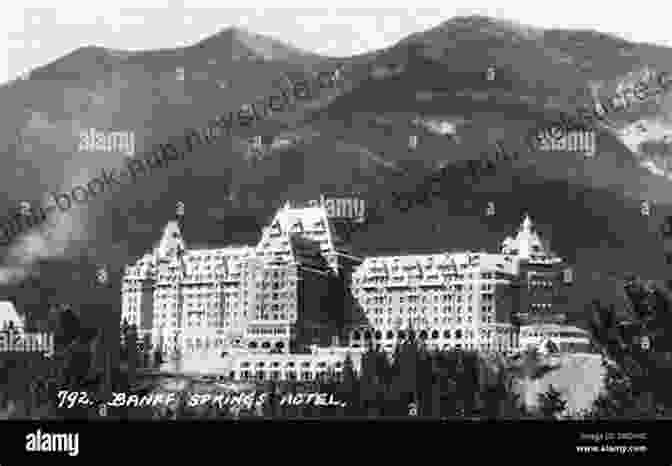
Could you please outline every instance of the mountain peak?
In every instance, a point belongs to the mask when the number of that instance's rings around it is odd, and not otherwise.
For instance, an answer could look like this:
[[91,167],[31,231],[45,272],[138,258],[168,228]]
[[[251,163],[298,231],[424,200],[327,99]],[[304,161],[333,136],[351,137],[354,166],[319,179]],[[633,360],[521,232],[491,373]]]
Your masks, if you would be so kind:
[[237,26],[231,26],[223,29],[201,42],[204,42],[214,40],[224,41],[239,40],[239,38],[243,38],[250,35],[253,35],[253,33],[247,29],[243,27]]
[[401,41],[401,43],[418,42],[441,47],[444,46],[455,47],[459,41],[472,40],[481,40],[488,37],[500,39],[507,39],[515,43],[528,40],[535,40],[543,38],[544,33],[542,29],[522,24],[516,21],[495,18],[479,15],[456,16],[426,31],[414,34]]
[[274,38],[253,32],[245,28],[236,26],[228,27],[209,37],[197,43],[194,47],[213,47],[222,49],[226,49],[230,48],[232,56],[247,56],[251,55],[270,60],[285,60],[300,56],[307,56],[312,54],[294,47]]
[[35,78],[52,79],[64,78],[69,79],[79,79],[80,76],[101,72],[112,69],[121,63],[134,52],[130,52],[108,49],[104,47],[92,45],[77,48],[70,53],[48,64],[38,67],[31,71],[31,77]]
[[482,15],[468,15],[466,16],[456,16],[448,20],[441,24],[445,25],[450,24],[481,25],[494,24],[498,22],[498,20],[494,18],[488,16]]
[[523,36],[525,38],[532,39],[543,35],[543,31],[539,28],[526,25],[514,20],[503,19],[499,19],[481,15],[472,15],[470,16],[457,16],[441,24],[438,28],[447,29],[455,29],[459,30],[468,29],[475,30],[477,29],[481,32],[498,34],[507,33],[512,33]]

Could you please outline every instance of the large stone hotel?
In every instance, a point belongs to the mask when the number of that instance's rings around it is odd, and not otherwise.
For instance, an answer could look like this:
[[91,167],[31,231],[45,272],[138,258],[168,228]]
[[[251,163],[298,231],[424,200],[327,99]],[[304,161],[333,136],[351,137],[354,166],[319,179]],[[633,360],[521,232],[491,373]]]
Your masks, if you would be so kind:
[[345,318],[345,300],[349,277],[361,260],[349,254],[334,230],[333,221],[322,206],[293,208],[287,203],[264,230],[256,247],[247,246],[200,250],[187,250],[178,221],[169,222],[157,247],[126,269],[122,286],[122,318],[139,329],[140,334],[151,335],[151,344],[167,353],[209,350],[219,352],[238,348],[261,353],[300,352],[313,345],[326,346],[336,343]]
[[516,236],[507,238],[503,241],[500,253],[494,254],[482,252],[447,252],[435,254],[371,257],[366,258],[353,274],[352,291],[358,305],[357,309],[364,317],[362,327],[352,329],[349,335],[349,344],[354,347],[368,346],[368,339],[389,348],[412,332],[433,347],[509,352],[519,347],[518,330],[520,325],[548,322],[565,322],[566,287],[572,282],[571,270],[565,267],[562,259],[555,256],[532,229],[532,221],[526,216]]
[[284,205],[262,232],[258,245],[196,250],[186,248],[179,221],[169,221],[156,248],[126,268],[122,288],[122,318],[138,327],[140,333],[166,353],[243,353],[257,357],[279,353],[305,353],[317,347],[345,347],[355,352],[371,345],[389,349],[412,333],[436,348],[457,348],[508,352],[519,348],[518,326],[536,322],[563,323],[567,287],[572,283],[571,270],[553,254],[533,229],[532,221],[527,215],[515,236],[504,239],[499,253],[459,252],[358,258],[353,256],[339,232],[338,221],[323,204]]

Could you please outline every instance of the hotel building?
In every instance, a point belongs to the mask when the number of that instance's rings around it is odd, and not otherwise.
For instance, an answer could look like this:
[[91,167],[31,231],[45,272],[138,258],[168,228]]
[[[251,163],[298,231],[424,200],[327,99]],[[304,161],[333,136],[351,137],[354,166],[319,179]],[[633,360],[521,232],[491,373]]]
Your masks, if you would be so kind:
[[519,348],[518,325],[533,322],[564,322],[563,305],[566,301],[564,291],[571,282],[571,274],[564,267],[562,259],[555,256],[532,229],[532,221],[526,216],[516,236],[506,238],[502,244],[501,253],[470,252],[374,257],[367,257],[353,275],[353,294],[357,303],[356,310],[362,323],[349,332],[349,345],[355,349],[371,344],[391,348],[411,332],[431,346],[441,349],[456,348],[492,351],[511,351]]
[[246,246],[198,250],[187,250],[178,221],[169,222],[157,247],[125,270],[122,287],[122,319],[137,326],[140,335],[151,335],[151,344],[167,353],[202,352],[219,353],[239,348],[254,353],[281,353],[301,351],[312,345],[326,346],[335,342],[343,316],[344,300],[352,268],[361,261],[350,255],[338,235],[336,226],[323,206],[293,207],[288,203],[278,211],[270,225],[264,229],[257,247]]
[[[276,353],[305,354],[310,347],[341,346],[355,354],[371,345],[389,349],[412,333],[432,346],[506,352],[519,348],[518,325],[539,322],[563,323],[564,290],[572,281],[563,264],[533,230],[530,218],[526,217],[516,236],[504,239],[500,253],[462,252],[358,258],[353,256],[339,233],[338,220],[323,203],[285,204],[263,230],[258,245],[197,250],[187,249],[178,220],[169,222],[157,247],[125,270],[122,287],[122,318],[138,328],[139,337],[145,337],[165,353],[220,359],[224,352],[234,357],[222,370],[226,373],[253,374],[260,358],[275,362]],[[304,377],[298,372],[290,372],[289,377]]]

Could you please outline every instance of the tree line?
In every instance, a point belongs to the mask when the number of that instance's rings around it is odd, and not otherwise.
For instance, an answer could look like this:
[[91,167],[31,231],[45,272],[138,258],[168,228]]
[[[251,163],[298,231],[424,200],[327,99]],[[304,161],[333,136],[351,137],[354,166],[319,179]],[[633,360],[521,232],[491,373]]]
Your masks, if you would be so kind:
[[[406,417],[411,416],[452,419],[555,419],[566,417],[567,402],[554,387],[541,394],[536,410],[525,406],[516,390],[516,380],[536,380],[553,369],[536,350],[525,350],[516,358],[499,354],[459,350],[433,350],[410,332],[408,339],[390,352],[371,346],[362,355],[360,370],[355,370],[352,357],[346,357],[341,377],[332,372],[310,382],[267,381],[259,389],[269,394],[264,404],[257,409],[235,414],[285,418],[300,417]],[[672,294],[665,286],[633,277],[625,279],[626,306],[620,308],[595,301],[588,306],[589,326],[596,347],[601,353],[605,371],[603,391],[590,408],[577,416],[584,419],[646,419],[668,417],[672,411],[672,395],[665,382],[672,379],[672,342],[666,333],[672,326]],[[55,318],[55,356],[50,360],[28,357],[2,361],[0,365],[0,409],[7,408],[9,400],[24,400],[21,417],[31,416],[63,418],[79,418],[92,416],[91,409],[59,408],[54,407],[58,390],[98,392],[102,383],[100,338],[94,330],[83,327],[73,311],[65,308]],[[346,406],[294,405],[280,402],[287,393],[328,393]],[[144,358],[132,338],[122,349],[122,359],[139,361],[139,365],[161,363],[159,358]],[[232,412],[215,412],[182,406],[179,414],[185,417],[230,416]],[[113,374],[113,390],[127,392],[131,389],[127,373],[117,369]]]

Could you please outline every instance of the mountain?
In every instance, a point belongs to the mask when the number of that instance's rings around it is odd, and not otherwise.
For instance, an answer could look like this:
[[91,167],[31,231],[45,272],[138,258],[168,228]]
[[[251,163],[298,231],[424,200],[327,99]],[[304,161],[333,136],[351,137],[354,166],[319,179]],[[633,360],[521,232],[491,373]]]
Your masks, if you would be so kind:
[[296,64],[303,66],[308,65],[318,65],[323,62],[324,58],[316,54],[304,51],[274,39],[240,28],[231,27],[224,30],[195,44],[192,48],[204,51],[212,51],[217,54],[222,54],[225,61],[229,56],[230,51],[230,58],[241,57],[261,58],[265,60],[270,60]]
[[[445,184],[449,187],[442,201],[404,213],[388,211],[381,225],[372,226],[361,240],[367,247],[392,251],[408,248],[430,250],[448,246],[459,248],[492,248],[518,222],[524,209],[532,213],[552,236],[556,251],[575,265],[581,277],[577,279],[577,310],[589,294],[613,295],[621,284],[609,277],[627,270],[662,279],[667,278],[660,227],[672,204],[669,180],[650,171],[624,142],[619,131],[601,125],[596,126],[598,155],[592,160],[573,153],[529,151],[524,140],[533,131],[558,121],[561,110],[574,115],[577,107],[591,104],[590,83],[601,84],[601,98],[645,68],[669,72],[670,51],[642,44],[631,44],[621,39],[590,31],[544,31],[481,17],[453,19],[433,29],[412,36],[376,55],[369,67],[401,65],[402,71],[389,76],[371,78],[310,117],[323,134],[332,133],[398,165],[421,167],[418,174],[406,183],[405,191],[411,193],[434,164],[447,164],[454,169]],[[521,161],[497,169],[497,176],[483,178],[475,183],[462,181],[468,170],[458,168],[460,161],[480,156],[494,158],[496,142],[521,154]],[[640,103],[624,113],[609,116],[623,128],[639,117],[665,118],[669,113],[666,94],[659,102]],[[457,123],[457,139],[428,134],[413,127],[411,122],[424,115]],[[500,218],[483,218],[489,200],[502,208]],[[641,201],[646,200],[654,205],[652,217],[641,215]],[[498,77],[492,82],[485,80],[487,67],[494,66]],[[418,148],[408,151],[408,137],[419,134]],[[405,244],[402,238],[412,238],[414,246]]]
[[[597,154],[592,160],[575,153],[527,150],[528,134],[556,121],[560,114],[591,103],[590,83],[597,83],[603,95],[645,67],[667,72],[672,52],[668,49],[630,42],[591,31],[544,30],[478,16],[455,18],[425,32],[411,35],[390,47],[354,57],[335,59],[315,55],[242,29],[230,28],[188,47],[140,52],[115,51],[87,46],[32,72],[29,78],[0,87],[0,148],[3,152],[3,212],[15,208],[20,201],[41,201],[45,192],[69,190],[99,174],[101,169],[121,166],[123,154],[75,151],[80,129],[134,131],[138,154],[155,144],[165,142],[257,98],[276,94],[283,75],[295,81],[342,64],[344,80],[339,90],[329,90],[287,112],[277,113],[258,125],[204,146],[139,182],[105,194],[67,214],[52,242],[35,242],[5,251],[6,263],[40,273],[30,282],[56,301],[100,302],[92,277],[97,266],[105,263],[111,270],[112,293],[118,295],[121,269],[155,244],[166,221],[173,218],[177,201],[185,202],[185,235],[191,246],[257,242],[261,228],[285,199],[313,199],[321,192],[360,193],[367,201],[369,222],[352,236],[353,247],[360,255],[469,248],[495,251],[504,237],[514,232],[526,210],[557,253],[568,258],[577,270],[575,313],[580,319],[583,304],[598,296],[620,300],[618,274],[630,272],[657,279],[667,278],[659,229],[664,215],[672,215],[670,181],[648,170],[614,129],[597,125]],[[448,166],[440,199],[404,212],[390,206],[391,192],[414,194],[438,165]],[[522,157],[513,163],[499,162],[494,173],[471,180],[461,161],[494,155],[496,140]],[[256,134],[296,136],[296,142],[257,161],[245,156],[245,138]],[[666,96],[658,103],[645,103],[627,114],[612,117],[624,127],[634,119],[660,119],[668,113]],[[458,133],[456,138],[433,134],[416,122],[445,120]],[[641,200],[654,202],[651,217],[641,215]],[[496,216],[485,217],[487,202],[496,202]],[[408,150],[409,135],[420,135],[417,149]],[[14,284],[1,292],[24,296]],[[495,81],[485,79],[490,66],[495,69]],[[82,319],[96,319],[94,310]]]

